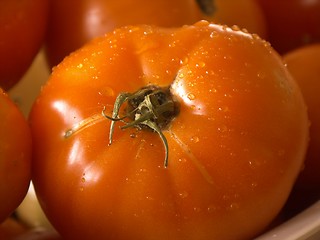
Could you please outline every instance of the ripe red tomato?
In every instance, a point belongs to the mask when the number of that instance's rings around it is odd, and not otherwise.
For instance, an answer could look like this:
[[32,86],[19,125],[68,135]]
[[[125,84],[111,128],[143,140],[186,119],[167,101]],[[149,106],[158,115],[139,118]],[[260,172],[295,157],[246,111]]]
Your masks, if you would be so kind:
[[0,54],[1,58],[0,63],[0,87],[7,90],[19,81],[31,64],[33,60],[43,43],[43,40],[45,36],[47,16],[48,14],[48,0],[0,0]]
[[320,197],[320,176],[319,172],[320,168],[320,111],[319,107],[320,103],[319,92],[320,94],[320,43],[302,47],[294,50],[283,56],[289,70],[297,82],[301,89],[307,105],[310,122],[310,141],[307,154],[305,165],[297,184],[304,189],[310,189]]
[[58,0],[52,0],[50,8],[50,17],[48,29],[48,34],[46,42],[46,50],[48,57],[49,65],[54,66],[60,62],[64,57],[84,44],[91,39],[111,31],[120,26],[136,24],[152,24],[167,27],[178,27],[184,24],[191,24],[201,19],[201,13],[194,0],[163,0],[159,1],[141,0],[136,1],[120,0],[70,0],[66,1]]
[[266,18],[268,35],[268,39],[274,48],[279,52],[283,54],[300,46],[316,42],[320,42],[320,0],[257,0],[261,6]]
[[33,182],[40,202],[49,220],[62,236],[68,239],[188,239],[246,239],[254,237],[266,227],[278,213],[284,204],[301,167],[307,147],[308,131],[307,111],[299,89],[276,52],[264,41],[255,35],[202,21],[194,25],[177,28],[160,28],[144,25],[121,28],[93,41],[69,56],[57,66],[32,107],[30,121],[34,143]]
[[[140,0],[136,1],[122,0],[70,0],[66,1],[56,0],[52,0],[50,10],[50,18],[46,43],[46,50],[48,61],[50,66],[54,66],[60,62],[64,57],[84,44],[93,38],[114,30],[115,28],[127,25],[140,24],[150,24],[165,27],[179,27],[186,24],[192,24],[204,18],[208,20],[230,25],[236,24],[247,29],[251,32],[256,33],[265,38],[265,21],[261,12],[260,6],[256,4],[255,0],[217,0],[209,3],[205,0],[164,0],[158,1]],[[207,12],[205,15],[201,10],[199,4]]]
[[31,174],[31,135],[29,127],[23,115],[17,107],[0,88],[0,204],[0,222],[6,219],[15,209],[21,202],[26,194],[30,182]]

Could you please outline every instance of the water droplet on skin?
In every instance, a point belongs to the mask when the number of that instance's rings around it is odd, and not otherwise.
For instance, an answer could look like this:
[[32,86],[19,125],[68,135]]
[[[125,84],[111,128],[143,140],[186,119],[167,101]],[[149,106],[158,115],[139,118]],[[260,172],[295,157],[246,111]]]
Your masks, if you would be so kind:
[[83,64],[81,63],[77,65],[77,68],[81,69],[83,66]]
[[85,176],[84,178],[83,176],[81,179],[81,183],[82,181],[84,183],[86,180]]
[[195,95],[191,93],[188,93],[187,96],[187,98],[191,101],[195,99]]
[[200,141],[199,137],[195,136],[193,136],[192,138],[191,136],[191,141],[195,143],[198,143]]
[[178,76],[180,78],[184,78],[184,73],[179,73]]
[[179,196],[182,198],[184,198],[188,197],[188,192],[184,191],[180,193],[179,192]]
[[206,66],[205,62],[198,62],[200,63],[196,63],[196,67],[198,68],[202,68]]

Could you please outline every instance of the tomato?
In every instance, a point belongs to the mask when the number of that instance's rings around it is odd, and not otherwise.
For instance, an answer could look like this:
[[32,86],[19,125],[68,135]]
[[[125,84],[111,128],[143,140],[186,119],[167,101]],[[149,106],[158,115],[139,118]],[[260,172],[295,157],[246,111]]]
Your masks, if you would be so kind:
[[238,1],[230,0],[196,0],[203,6],[204,12],[206,14],[204,18],[209,21],[211,21],[222,24],[225,24],[229,26],[237,25],[241,28],[247,29],[250,33],[254,33],[258,34],[261,38],[267,38],[267,31],[266,20],[263,12],[260,5],[254,0],[236,0]]
[[[140,24],[149,24],[166,27],[179,27],[185,24],[191,24],[204,18],[213,21],[230,25],[236,24],[262,36],[265,37],[265,21],[262,15],[260,7],[256,4],[255,0],[241,0],[237,1],[229,0],[217,0],[209,3],[205,0],[166,0],[156,1],[142,0],[136,1],[120,0],[72,0],[67,1],[56,0],[52,0],[50,10],[50,18],[46,43],[46,49],[48,61],[51,67],[59,63],[64,57],[84,44],[93,38],[114,30],[115,28],[127,25]],[[201,5],[206,14],[201,11],[199,5]],[[212,12],[212,6],[216,9]]]
[[117,27],[132,24],[153,24],[168,27],[172,26],[177,27],[184,24],[190,24],[201,18],[201,13],[194,0],[166,0],[156,1],[142,0],[136,1],[120,0],[71,0],[67,1],[57,0],[51,0],[50,17],[48,29],[48,34],[46,42],[46,48],[50,67],[58,64],[64,57],[84,44],[89,40],[110,31],[112,31]]
[[320,165],[320,109],[319,111],[320,101],[319,95],[320,89],[320,43],[302,47],[294,50],[284,55],[284,59],[290,72],[294,77],[301,89],[307,105],[310,122],[310,142],[306,158],[305,166],[302,172],[298,183],[300,187],[312,189],[320,198],[320,177],[319,173]]
[[33,106],[29,118],[34,143],[33,182],[40,203],[48,219],[62,236],[68,239],[198,239],[246,239],[254,237],[268,225],[284,205],[302,165],[307,146],[308,134],[308,121],[306,108],[301,92],[284,65],[279,55],[261,38],[241,31],[202,21],[195,24],[177,28],[163,28],[141,25],[121,28],[94,40],[64,59],[54,70]]
[[0,203],[1,201],[0,210],[0,222],[7,218],[21,202],[26,194],[30,182],[31,174],[31,135],[29,126],[26,120],[18,108],[4,92],[0,88]]
[[0,87],[7,90],[17,83],[19,81],[31,64],[33,60],[43,43],[45,35],[48,10],[48,0],[2,0],[0,3],[0,54],[1,58],[0,67]]
[[320,0],[269,0],[256,0],[260,4],[266,18],[268,35],[268,40],[278,52],[283,54],[300,46],[316,42],[320,42]]

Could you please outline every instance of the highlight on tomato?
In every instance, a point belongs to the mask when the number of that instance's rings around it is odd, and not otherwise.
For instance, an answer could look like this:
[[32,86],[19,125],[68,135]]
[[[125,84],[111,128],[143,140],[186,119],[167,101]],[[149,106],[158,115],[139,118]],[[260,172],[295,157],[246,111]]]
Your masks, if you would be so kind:
[[309,127],[306,106],[299,88],[283,63],[281,58],[268,43],[257,36],[232,28],[201,21],[195,24],[176,28],[163,28],[146,25],[123,27],[90,42],[64,59],[54,70],[34,104],[29,119],[34,143],[33,183],[40,203],[47,217],[58,232],[66,239],[186,239],[251,239],[265,230],[282,208],[286,201],[303,163],[308,143]]
[[31,135],[29,125],[21,112],[18,108],[4,91],[0,88],[0,204],[0,223],[6,219],[18,206],[21,203],[27,192],[31,177]]
[[241,28],[247,29],[250,33],[254,33],[265,39],[268,36],[266,19],[261,7],[255,0],[236,0],[238,1],[230,0],[196,0],[201,8],[204,14],[204,19],[217,23],[221,24],[225,24],[229,26],[237,25]]
[[284,54],[297,48],[306,45],[320,42],[320,0],[256,0],[260,5],[263,11],[267,25],[268,40],[279,53]]
[[1,58],[0,63],[0,87],[8,91],[12,87],[19,81],[30,66],[41,47],[45,36],[46,26],[48,14],[48,0],[0,0],[0,54]]
[[212,1],[202,0],[164,0],[158,1],[140,0],[136,1],[126,0],[70,0],[66,1],[56,0],[52,0],[50,8],[50,16],[45,47],[49,66],[53,67],[63,60],[63,58],[86,43],[93,38],[112,31],[116,28],[128,25],[145,24],[154,25],[164,27],[180,27],[186,24],[190,24],[203,19],[229,25],[237,25],[259,35],[264,38],[266,37],[266,27],[265,20],[259,5],[253,0],[216,0]]

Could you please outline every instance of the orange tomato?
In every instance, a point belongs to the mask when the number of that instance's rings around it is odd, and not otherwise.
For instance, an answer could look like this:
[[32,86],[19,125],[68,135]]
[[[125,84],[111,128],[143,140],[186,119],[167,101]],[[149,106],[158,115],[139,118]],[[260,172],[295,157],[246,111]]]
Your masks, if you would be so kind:
[[[253,0],[217,0],[209,2],[205,0],[164,0],[158,1],[140,0],[136,1],[126,0],[70,0],[66,1],[58,0],[51,0],[48,33],[46,43],[46,50],[48,62],[51,67],[57,65],[66,56],[93,38],[112,31],[116,28],[128,25],[145,24],[167,27],[180,27],[186,24],[192,24],[197,21],[204,19],[229,25],[237,25],[240,27],[248,29],[249,32],[256,33],[265,39],[266,35],[266,29],[265,20],[259,5]],[[200,6],[202,6],[202,12]]]
[[274,50],[262,38],[237,30],[203,21],[196,24],[179,28],[161,28],[143,25],[120,28],[89,43],[66,58],[57,66],[32,107],[30,118],[34,146],[33,183],[41,205],[49,220],[62,236],[68,239],[173,239],[196,240],[219,239],[250,239],[263,231],[279,212],[285,203],[303,163],[308,141],[308,121],[306,107],[299,88]]
[[241,28],[245,28],[251,33],[257,34],[262,38],[267,38],[267,29],[266,20],[263,12],[260,5],[254,0],[236,0],[238,1],[230,0],[197,0],[203,7],[204,13],[207,13],[204,18],[209,21],[221,24],[225,24],[229,26],[237,25]]
[[0,87],[0,204],[0,223],[6,219],[18,206],[26,195],[31,177],[31,135],[29,126],[26,120],[18,108],[3,90]]
[[60,62],[63,58],[93,38],[114,30],[117,27],[135,24],[152,24],[165,27],[178,27],[187,24],[191,24],[201,19],[201,13],[194,0],[163,0],[159,1],[141,0],[136,1],[120,0],[70,0],[66,1],[58,0],[51,0],[50,15],[46,45],[46,50],[48,57],[49,65],[54,66]]
[[320,197],[320,176],[319,172],[320,168],[320,109],[319,111],[320,101],[319,95],[320,89],[320,44],[316,44],[310,45],[296,49],[283,56],[288,68],[300,87],[306,102],[308,109],[308,113],[310,121],[310,141],[306,158],[305,166],[300,176],[298,183],[303,189],[312,189],[312,191]]

